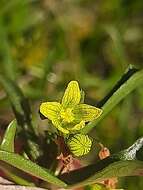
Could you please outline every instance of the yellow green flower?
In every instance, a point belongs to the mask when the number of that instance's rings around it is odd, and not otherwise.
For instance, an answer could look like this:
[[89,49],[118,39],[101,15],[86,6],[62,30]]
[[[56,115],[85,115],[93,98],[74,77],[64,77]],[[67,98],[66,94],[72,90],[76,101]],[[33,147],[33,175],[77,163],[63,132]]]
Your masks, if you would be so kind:
[[81,129],[85,126],[85,123],[93,120],[97,118],[101,115],[102,111],[101,109],[86,104],[82,104],[80,103],[81,97],[81,92],[77,81],[71,81],[68,85],[66,89],[63,97],[61,103],[57,102],[45,102],[40,105],[40,111],[42,115],[43,115],[50,120],[51,120],[53,125],[60,131],[65,134],[73,133]]

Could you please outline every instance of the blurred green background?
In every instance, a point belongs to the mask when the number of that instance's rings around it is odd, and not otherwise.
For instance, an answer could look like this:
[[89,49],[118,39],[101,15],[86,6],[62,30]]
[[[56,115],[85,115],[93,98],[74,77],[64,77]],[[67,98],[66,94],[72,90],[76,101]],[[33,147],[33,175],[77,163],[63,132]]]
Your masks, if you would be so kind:
[[[122,76],[129,64],[133,64],[139,68],[143,68],[143,1],[139,0],[134,1],[132,0],[12,0],[8,1],[4,0],[0,0],[0,72],[17,82],[25,94],[29,99],[32,106],[34,117],[38,116],[39,105],[41,101],[52,100],[59,100],[65,87],[70,80],[78,80],[81,86],[86,92],[85,102],[94,105],[106,95],[112,87]],[[135,140],[143,134],[143,86],[131,94],[115,108],[112,112],[96,129],[96,134],[106,146],[110,148],[111,152],[116,152],[131,145]],[[0,86],[0,125],[3,129],[14,116],[8,100],[2,86]],[[143,185],[143,179],[138,177],[128,177],[120,180],[120,187],[131,190],[142,189]]]

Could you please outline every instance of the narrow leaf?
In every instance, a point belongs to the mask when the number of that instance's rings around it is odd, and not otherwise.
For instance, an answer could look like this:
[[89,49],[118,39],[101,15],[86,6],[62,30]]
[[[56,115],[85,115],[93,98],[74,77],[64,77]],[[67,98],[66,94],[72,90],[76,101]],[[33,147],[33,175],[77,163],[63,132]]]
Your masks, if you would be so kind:
[[[118,84],[119,85],[115,85],[111,91],[111,93],[109,93],[101,104],[101,109],[102,107],[103,112],[101,116],[95,120],[92,121],[81,130],[81,133],[86,134],[98,124],[101,120],[105,118],[106,115],[110,113],[117,104],[122,100],[130,93],[138,87],[142,85],[143,85],[143,70],[137,70],[133,68],[131,68],[122,78]],[[104,101],[104,105],[103,103]]]
[[9,125],[7,128],[3,138],[3,140],[1,144],[0,149],[3,150],[10,152],[14,152],[14,142],[15,136],[17,125],[17,124],[16,120],[13,120]]
[[29,160],[27,160],[21,156],[17,154],[12,153],[0,150],[0,160],[6,162],[6,163],[11,165],[23,171],[28,173],[29,174],[45,181],[61,187],[65,187],[66,185],[65,183],[53,175],[47,170],[43,168]]
[[69,173],[70,174],[64,174],[59,178],[65,181],[69,186],[70,187],[76,187],[83,186],[100,182],[107,179],[115,177],[134,176],[143,176],[143,162],[141,161],[136,160],[124,161],[117,161],[109,163],[107,162],[112,161],[108,159],[110,158],[98,162],[97,164],[90,165],[79,170],[74,171]]
[[1,83],[9,98],[11,103],[19,125],[24,126],[22,125],[27,124],[30,128],[31,126],[31,112],[29,104],[27,100],[24,96],[21,90],[14,81],[13,81],[5,76],[1,74],[0,75],[0,83]]
[[[1,144],[0,149],[8,152],[14,152],[14,141],[16,132],[17,124],[16,120],[13,120],[9,125],[7,128],[3,138],[3,140]],[[6,175],[6,176],[17,184],[21,185],[30,186],[34,186],[34,184],[26,179],[24,179],[24,176],[20,176],[21,174],[20,172],[18,173],[15,168],[14,168],[11,166],[8,167],[6,164],[2,163],[0,164],[0,168]]]
[[139,139],[131,146],[129,148],[119,152],[119,153],[114,154],[111,156],[99,161],[96,163],[82,168],[60,176],[60,179],[63,179],[69,186],[70,187],[74,187],[83,186],[100,182],[107,179],[114,177],[134,176],[143,176],[143,161],[136,160],[136,153],[143,145],[143,137]]
[[15,114],[18,125],[19,126],[22,128],[22,137],[26,138],[25,139],[26,144],[27,143],[25,147],[27,148],[28,146],[28,149],[26,150],[29,155],[31,156],[33,155],[30,155],[31,144],[28,144],[28,140],[27,142],[26,139],[29,139],[35,143],[37,143],[37,140],[36,131],[32,124],[31,117],[31,112],[28,100],[25,97],[23,93],[17,84],[12,80],[5,76],[1,74],[0,75],[0,82],[2,85],[7,94],[10,101],[12,105],[13,110]]
[[3,162],[1,165],[0,163],[0,169],[4,172],[7,177],[7,178],[11,180],[17,184],[27,186],[31,186],[29,187],[34,186],[35,186],[34,183],[31,182],[25,179],[23,178],[25,177],[21,177],[16,174],[14,173],[16,172],[12,172],[9,167],[8,169],[6,166],[3,166]]

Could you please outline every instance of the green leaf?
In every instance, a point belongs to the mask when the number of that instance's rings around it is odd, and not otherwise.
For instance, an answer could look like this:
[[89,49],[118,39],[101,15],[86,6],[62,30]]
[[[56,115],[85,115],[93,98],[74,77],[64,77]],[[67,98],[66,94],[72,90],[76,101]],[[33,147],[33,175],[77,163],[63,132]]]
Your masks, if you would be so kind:
[[29,181],[26,179],[23,178],[26,176],[21,176],[17,175],[20,173],[16,172],[15,174],[15,168],[13,171],[12,168],[5,166],[5,164],[3,163],[0,164],[0,169],[4,172],[8,179],[11,180],[17,184],[27,186],[31,186],[29,187],[33,186],[32,187],[36,185],[30,181]]
[[8,76],[12,79],[15,79],[15,64],[13,64],[12,55],[11,56],[10,46],[8,38],[8,33],[7,35],[6,29],[3,23],[2,18],[1,16],[0,21],[0,40],[3,45],[1,47],[0,45],[0,50],[2,58],[3,58],[1,62],[1,69],[0,73],[1,71],[5,74],[4,75]]
[[88,185],[101,182],[101,181],[114,177],[134,176],[143,176],[143,161],[135,160],[136,158],[136,153],[143,145],[143,137],[139,139],[132,145],[132,146],[127,149],[122,151],[117,154],[114,154],[111,156],[99,161],[95,164],[90,165],[82,168],[60,176],[60,179],[63,179],[69,186],[67,187],[76,187]]
[[[5,76],[1,74],[0,75],[0,83],[3,85],[4,89],[5,90],[12,105],[13,110],[15,114],[18,125],[18,126],[22,128],[21,136],[25,138],[25,140],[26,144],[24,152],[25,151],[27,151],[28,154],[30,154],[30,149],[32,149],[31,144],[30,145],[27,140],[26,142],[26,139],[29,139],[35,143],[37,143],[37,140],[36,131],[32,124],[31,117],[31,111],[29,103],[27,99],[23,94],[23,93],[17,84],[12,80]],[[27,148],[28,146],[28,150]],[[30,156],[32,156],[31,154]]]
[[13,81],[5,76],[0,74],[0,83],[1,83],[9,98],[11,103],[19,125],[24,126],[24,124],[28,124],[26,125],[29,126],[29,130],[31,128],[32,130],[31,123],[31,112],[29,104],[27,100],[24,96],[21,90],[14,81]]
[[134,68],[129,68],[128,72],[123,75],[123,76],[119,82],[115,85],[111,91],[102,101],[105,103],[101,104],[98,105],[100,105],[103,112],[101,116],[95,120],[92,121],[81,130],[81,133],[86,134],[98,124],[99,124],[100,121],[105,118],[106,115],[110,113],[117,104],[122,100],[130,93],[138,87],[142,85],[143,85],[143,70],[138,70]]
[[[1,144],[0,149],[8,152],[14,152],[14,141],[16,132],[17,124],[16,120],[13,120],[9,125],[7,128],[5,133]],[[18,174],[15,168],[9,166],[9,167],[3,163],[0,164],[0,168],[6,175],[6,176],[17,184],[24,185],[34,186],[35,185],[31,182],[30,182],[26,179],[24,179],[24,176],[19,176],[21,175],[20,171]]]
[[16,120],[13,120],[9,125],[7,128],[3,138],[3,140],[0,146],[0,149],[3,150],[10,152],[14,152],[14,141],[16,132],[17,124]]
[[97,183],[110,178],[115,177],[135,176],[143,176],[143,162],[141,161],[136,160],[124,161],[115,161],[110,163],[111,160],[107,159],[101,161],[96,164],[90,165],[79,170],[74,171],[69,173],[70,174],[64,174],[59,178],[65,181],[69,186],[68,185],[69,188],[74,187],[78,187],[87,185]]
[[8,164],[14,166],[14,167],[34,176],[47,182],[51,183],[60,187],[66,187],[66,184],[62,181],[49,172],[48,170],[43,168],[29,160],[28,160],[17,154],[12,153],[0,150],[0,160],[3,161]]

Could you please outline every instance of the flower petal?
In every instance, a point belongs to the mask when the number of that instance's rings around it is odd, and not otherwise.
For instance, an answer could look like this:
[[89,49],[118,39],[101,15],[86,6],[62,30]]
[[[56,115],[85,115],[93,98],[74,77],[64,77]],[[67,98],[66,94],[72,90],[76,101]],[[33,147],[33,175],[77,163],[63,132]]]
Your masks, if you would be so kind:
[[71,81],[68,85],[66,90],[65,91],[62,101],[62,104],[64,108],[71,107],[75,106],[75,105],[79,104],[80,100],[81,97],[80,92],[79,86],[77,81]]
[[85,104],[81,104],[77,105],[74,109],[73,112],[75,115],[77,121],[85,120],[83,121],[87,122],[91,121],[97,118],[101,115],[102,111],[102,110],[93,106],[92,106]]
[[56,120],[52,120],[53,125],[60,131],[65,134],[68,134],[70,132],[68,130],[63,127],[62,126],[61,122],[57,119]]
[[46,103],[42,103],[40,106],[40,110],[41,114],[48,118],[50,120],[55,120],[59,118],[60,116],[60,111],[62,108],[61,104],[57,102],[44,102]]
[[71,131],[75,131],[80,130],[85,127],[85,121],[81,121],[81,122],[75,125],[74,127],[68,129]]

